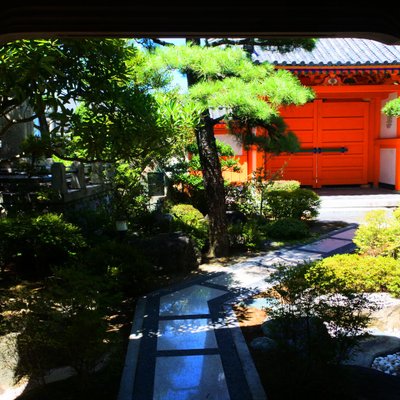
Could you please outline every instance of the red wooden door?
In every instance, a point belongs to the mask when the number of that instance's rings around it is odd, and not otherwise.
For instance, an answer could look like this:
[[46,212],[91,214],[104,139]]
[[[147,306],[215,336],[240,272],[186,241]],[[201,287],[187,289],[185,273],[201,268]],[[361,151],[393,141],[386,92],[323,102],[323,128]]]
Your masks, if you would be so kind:
[[318,116],[317,147],[322,150],[317,153],[316,186],[327,185],[356,184],[368,184],[368,117],[369,103],[360,101],[327,101],[317,104],[318,109]]
[[318,100],[300,107],[285,107],[281,112],[288,126],[297,136],[301,144],[301,151],[295,154],[273,157],[266,162],[265,168],[270,171],[277,171],[281,169],[283,179],[294,179],[300,181],[302,185],[308,185],[314,187],[325,185],[358,184],[366,184],[368,179],[367,175],[368,169],[368,103],[361,101]]

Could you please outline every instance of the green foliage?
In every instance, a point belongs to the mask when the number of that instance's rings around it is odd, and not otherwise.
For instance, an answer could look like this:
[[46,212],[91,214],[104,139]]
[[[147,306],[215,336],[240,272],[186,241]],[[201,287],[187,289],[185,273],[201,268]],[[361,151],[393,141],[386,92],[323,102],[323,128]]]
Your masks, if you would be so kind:
[[[147,70],[143,70],[145,76],[153,71],[168,73],[173,70],[177,70],[183,73],[190,73],[195,83],[189,87],[189,92],[184,101],[194,105],[199,117],[209,116],[209,109],[217,109],[221,106],[225,111],[225,119],[232,128],[232,133],[241,135],[245,134],[248,139],[255,136],[250,134],[252,127],[261,126],[268,128],[268,134],[262,146],[264,150],[278,152],[286,150],[293,151],[296,140],[295,136],[288,131],[285,123],[279,116],[279,106],[286,104],[303,104],[313,99],[314,95],[312,90],[301,85],[296,77],[284,70],[276,70],[272,65],[265,63],[256,65],[248,58],[246,52],[239,47],[223,48],[213,47],[187,46],[172,46],[154,49],[147,61]],[[204,120],[200,120],[200,125],[204,124]]]
[[[72,100],[77,101],[83,98],[89,99],[94,97],[101,92],[124,81],[129,73],[126,63],[126,58],[135,57],[135,52],[126,40],[114,39],[36,39],[12,41],[1,46],[0,51],[0,94],[0,115],[4,115],[21,106],[24,111],[14,123],[22,121],[32,121],[36,118],[40,118],[39,128],[42,134],[42,138],[50,139],[48,135],[57,132],[62,133],[69,122],[72,114],[71,108],[67,106]],[[46,114],[52,119],[55,131],[50,132],[43,119]]]
[[[207,213],[203,178],[201,172],[201,167],[198,146],[192,142],[186,146],[186,151],[190,153],[190,158],[183,160],[166,168],[171,172],[170,180],[176,202],[188,201],[201,211]],[[238,160],[235,156],[231,146],[220,141],[216,140],[217,151],[220,158],[221,171],[240,171],[240,164]]]
[[[225,215],[223,181],[216,148],[212,137],[213,127],[223,119],[231,126],[230,121],[234,122],[235,128],[230,131],[240,137],[252,137],[252,127],[263,127],[268,129],[263,150],[276,152],[293,151],[298,142],[294,134],[288,131],[284,122],[279,116],[279,107],[286,104],[303,104],[315,98],[312,90],[303,86],[295,76],[282,70],[277,70],[270,64],[254,64],[245,52],[240,48],[213,48],[191,45],[184,46],[172,46],[154,49],[149,57],[144,75],[151,74],[156,71],[160,74],[178,71],[188,76],[189,89],[187,94],[183,97],[185,102],[195,105],[200,120],[195,129],[197,142],[201,153],[200,160],[204,174],[207,205],[221,204],[221,207],[209,207],[208,212],[210,224],[209,256],[226,255],[229,249]],[[222,115],[215,117],[211,110],[222,110]]]
[[229,226],[229,230],[230,240],[232,247],[237,248],[242,248],[249,249],[253,250],[260,249],[263,243],[267,239],[268,231],[268,224],[265,219],[254,216],[248,218],[246,222],[242,223],[236,223]]
[[109,240],[105,240],[98,243],[87,251],[83,258],[83,266],[96,275],[106,277],[108,284],[113,286],[117,290],[128,296],[135,296],[140,295],[152,289],[154,268],[152,264],[139,248],[135,244],[123,241]]
[[1,252],[3,255],[3,263],[8,264],[13,264],[22,275],[31,276],[43,276],[50,272],[51,267],[60,266],[77,257],[77,253],[86,246],[85,240],[82,235],[78,227],[65,221],[62,215],[47,213],[36,217],[20,216],[0,219],[0,240]]
[[400,295],[400,262],[391,257],[375,256],[363,256],[356,254],[346,254],[344,255],[336,255],[322,260],[312,265],[305,276],[307,280],[312,287],[318,287],[322,290],[329,292],[335,291],[368,292],[375,292],[386,291],[396,296]]
[[317,343],[309,342],[312,337],[307,335],[302,337],[306,344],[306,349],[311,349],[310,353],[300,353],[300,360],[303,366],[313,369],[307,372],[317,372],[312,367],[323,368],[334,362],[340,362],[348,357],[348,351],[356,343],[369,321],[369,311],[373,310],[375,305],[370,302],[363,293],[358,293],[355,289],[329,283],[332,276],[329,270],[322,270],[320,275],[312,275],[315,267],[322,264],[312,262],[294,266],[282,265],[267,279],[274,285],[272,290],[281,301],[280,305],[270,310],[270,316],[279,320],[291,322],[295,319],[304,319],[309,320],[315,318],[325,323],[333,340],[324,341],[322,336],[318,345],[318,337],[314,337]]
[[207,240],[208,232],[208,225],[202,213],[196,208],[189,204],[178,204],[173,206],[170,210],[170,212],[173,216],[172,229],[176,231],[182,231],[190,235],[190,237],[194,240],[196,247],[200,250],[202,250],[206,244]]
[[105,290],[106,282],[100,278],[79,267],[69,267],[56,270],[54,276],[45,281],[45,285],[34,290],[30,288],[16,287],[7,307],[12,311],[9,315],[10,323],[15,331],[18,332],[17,342],[18,364],[14,374],[17,380],[27,375],[32,379],[44,384],[44,378],[49,369],[70,365],[78,375],[83,385],[88,375],[92,373],[99,362],[106,356],[106,352],[111,350],[110,343],[112,336],[107,331],[106,310],[111,302],[110,294]]
[[271,223],[268,229],[268,236],[274,239],[288,240],[301,239],[306,238],[310,236],[310,231],[308,225],[304,222],[300,220],[292,218],[281,218]]
[[114,162],[120,160],[132,163],[137,167],[143,168],[156,157],[164,157],[169,154],[171,145],[178,142],[177,138],[173,138],[172,132],[162,122],[158,114],[159,106],[156,100],[148,93],[146,88],[137,87],[133,88],[126,82],[124,87],[119,85],[104,92],[101,99],[94,97],[81,103],[71,118],[71,127],[68,142],[64,144],[65,148],[65,155],[89,161],[101,161]]
[[393,218],[389,218],[384,210],[372,210],[365,214],[365,220],[358,228],[355,233],[353,240],[357,247],[360,254],[375,256],[379,255],[386,256],[392,256],[397,257],[400,247],[400,222],[398,219],[399,212],[396,210]]
[[292,191],[296,190],[300,188],[300,182],[295,180],[273,180],[269,182],[265,189],[266,192],[273,191]]
[[[193,142],[187,145],[186,150],[190,155],[189,160],[185,160],[171,166],[172,174],[171,181],[172,179],[173,184],[184,184],[186,189],[191,190],[191,188],[200,190],[204,188],[203,180],[201,174],[201,166],[198,145]],[[221,171],[233,171],[237,172],[240,171],[240,164],[238,158],[235,157],[233,150],[231,146],[216,139],[216,145],[221,166]]]
[[227,185],[225,189],[226,191],[226,202],[228,210],[237,211],[241,212],[247,216],[254,216],[259,214],[260,195],[259,191],[254,183],[250,181],[239,184],[241,185],[233,184]]
[[288,218],[301,219],[310,219],[315,218],[318,214],[318,209],[320,205],[320,198],[313,190],[299,188],[294,190],[268,190],[265,194],[266,206],[264,211],[267,216],[274,219]]
[[382,110],[383,113],[390,117],[399,117],[400,115],[400,98],[396,98],[386,103]]
[[64,216],[66,220],[79,228],[84,236],[89,246],[92,245],[106,237],[114,234],[114,226],[115,222],[111,214],[109,205],[99,201],[95,208],[84,207],[80,209],[74,209],[65,212]]
[[139,215],[147,212],[148,198],[147,191],[143,183],[141,175],[141,168],[135,166],[126,162],[120,162],[115,164],[111,178],[112,195],[111,204],[113,218],[117,220],[134,220]]

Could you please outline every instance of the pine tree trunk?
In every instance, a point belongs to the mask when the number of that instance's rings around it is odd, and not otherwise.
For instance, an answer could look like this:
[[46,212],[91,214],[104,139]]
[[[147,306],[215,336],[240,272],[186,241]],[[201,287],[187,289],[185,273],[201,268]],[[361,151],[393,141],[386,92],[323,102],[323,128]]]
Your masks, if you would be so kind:
[[[208,209],[209,229],[209,246],[208,257],[220,257],[227,256],[229,252],[229,240],[227,226],[224,181],[222,176],[222,172],[214,134],[214,124],[207,110],[203,113],[203,118],[204,125],[200,127],[196,130],[196,136],[205,190],[205,195]],[[189,87],[197,83],[198,79],[195,75],[189,72],[187,78]],[[200,45],[200,38],[191,38],[186,40],[189,44]]]
[[196,135],[202,172],[206,198],[208,208],[209,230],[209,248],[208,257],[220,257],[228,255],[229,251],[229,239],[227,229],[227,225],[224,184],[220,162],[215,140],[212,120],[207,112],[203,117],[204,125],[196,131]]

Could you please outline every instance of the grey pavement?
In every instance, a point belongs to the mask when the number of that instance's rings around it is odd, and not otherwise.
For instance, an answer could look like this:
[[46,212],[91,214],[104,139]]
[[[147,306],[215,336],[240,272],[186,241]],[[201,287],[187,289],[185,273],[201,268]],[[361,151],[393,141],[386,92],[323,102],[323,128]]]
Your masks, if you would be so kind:
[[363,222],[366,213],[372,210],[385,210],[390,217],[392,211],[400,205],[400,194],[389,189],[377,188],[330,188],[328,189],[317,189],[316,192],[320,195],[321,201],[321,205],[320,212],[317,219],[321,221],[343,221],[349,223],[354,223],[359,224]]
[[346,221],[348,225],[327,235],[312,243],[284,248],[255,256],[222,268],[218,271],[181,285],[173,286],[144,296],[138,303],[134,318],[123,372],[118,400],[195,400],[199,399],[218,400],[265,400],[266,396],[232,307],[239,302],[248,302],[254,294],[264,291],[271,285],[266,279],[280,264],[296,265],[307,260],[317,260],[334,254],[351,252],[355,249],[352,240],[355,230],[367,212],[373,209],[383,209],[390,213],[400,202],[400,194],[382,190],[366,190],[366,194],[355,190],[321,191],[322,205],[319,220]]

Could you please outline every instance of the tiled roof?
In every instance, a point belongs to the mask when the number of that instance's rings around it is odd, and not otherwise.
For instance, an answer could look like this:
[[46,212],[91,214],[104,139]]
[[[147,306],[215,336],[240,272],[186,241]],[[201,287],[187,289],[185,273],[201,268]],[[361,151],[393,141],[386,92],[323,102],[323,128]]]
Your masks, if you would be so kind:
[[302,49],[298,49],[281,55],[278,51],[270,51],[262,50],[258,47],[255,48],[256,55],[252,57],[260,62],[267,62],[278,65],[287,66],[332,66],[365,65],[387,65],[400,64],[400,45],[386,45],[377,41],[353,38],[322,38],[317,41],[316,47],[310,52]]

